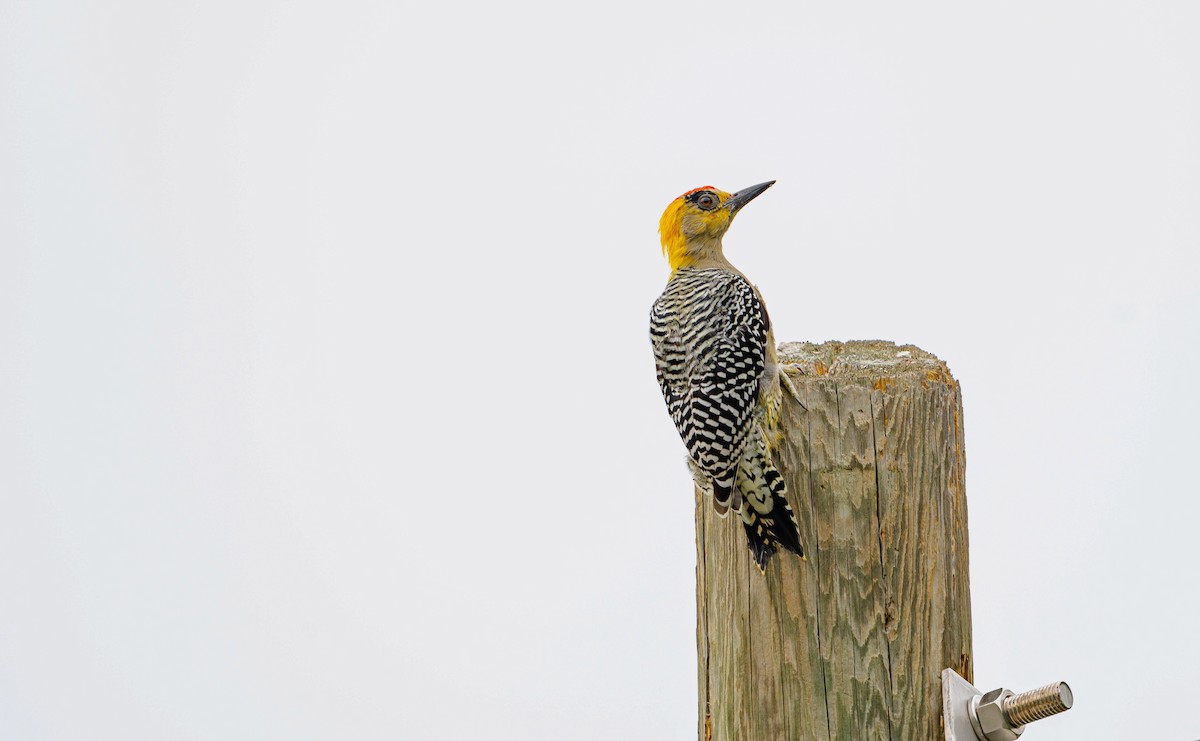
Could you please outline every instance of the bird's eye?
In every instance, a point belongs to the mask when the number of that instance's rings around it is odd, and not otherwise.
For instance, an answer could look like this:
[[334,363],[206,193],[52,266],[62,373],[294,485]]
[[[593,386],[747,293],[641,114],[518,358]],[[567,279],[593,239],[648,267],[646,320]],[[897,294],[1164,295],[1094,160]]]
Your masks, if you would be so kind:
[[712,210],[717,204],[717,200],[714,195],[706,193],[701,195],[700,195],[696,202],[699,207],[705,210]]

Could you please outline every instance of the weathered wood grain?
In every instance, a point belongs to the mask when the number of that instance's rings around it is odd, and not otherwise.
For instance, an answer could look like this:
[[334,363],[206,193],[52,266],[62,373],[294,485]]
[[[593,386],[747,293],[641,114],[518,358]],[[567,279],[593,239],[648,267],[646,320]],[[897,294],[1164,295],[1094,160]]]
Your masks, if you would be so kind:
[[949,665],[971,680],[971,632],[960,389],[943,362],[917,348],[882,341],[815,344],[786,343],[779,353],[804,405],[785,396],[786,441],[778,456],[808,555],[805,561],[785,552],[774,555],[764,576],[752,565],[742,529],[731,519],[720,519],[697,491],[697,584],[700,738],[721,741],[819,739],[923,741],[942,738],[940,670]]

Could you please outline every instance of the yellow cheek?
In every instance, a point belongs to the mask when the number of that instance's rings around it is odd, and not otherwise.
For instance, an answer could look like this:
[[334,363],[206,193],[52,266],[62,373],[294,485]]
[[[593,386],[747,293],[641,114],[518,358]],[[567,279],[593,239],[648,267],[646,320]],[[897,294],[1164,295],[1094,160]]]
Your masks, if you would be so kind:
[[681,225],[681,231],[688,237],[708,236],[715,237],[722,235],[728,226],[728,214],[723,208],[715,211],[700,213],[691,213],[684,216]]

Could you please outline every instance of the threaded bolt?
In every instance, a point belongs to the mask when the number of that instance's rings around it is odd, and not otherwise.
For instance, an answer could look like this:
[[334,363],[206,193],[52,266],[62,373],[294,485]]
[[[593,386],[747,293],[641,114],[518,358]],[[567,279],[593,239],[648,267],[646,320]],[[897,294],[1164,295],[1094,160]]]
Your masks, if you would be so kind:
[[1036,689],[1006,697],[1003,701],[1003,709],[1006,719],[1015,727],[1024,725],[1033,721],[1043,719],[1070,709],[1073,703],[1073,695],[1067,682],[1057,682]]

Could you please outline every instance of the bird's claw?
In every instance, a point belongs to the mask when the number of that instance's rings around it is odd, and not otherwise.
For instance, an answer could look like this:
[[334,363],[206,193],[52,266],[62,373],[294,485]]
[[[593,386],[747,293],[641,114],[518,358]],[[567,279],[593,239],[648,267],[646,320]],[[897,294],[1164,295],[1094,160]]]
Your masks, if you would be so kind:
[[[785,371],[780,374],[781,385],[793,399],[805,412],[809,410],[794,385],[792,381]],[[803,370],[796,365],[791,366],[798,369],[803,375]]]

